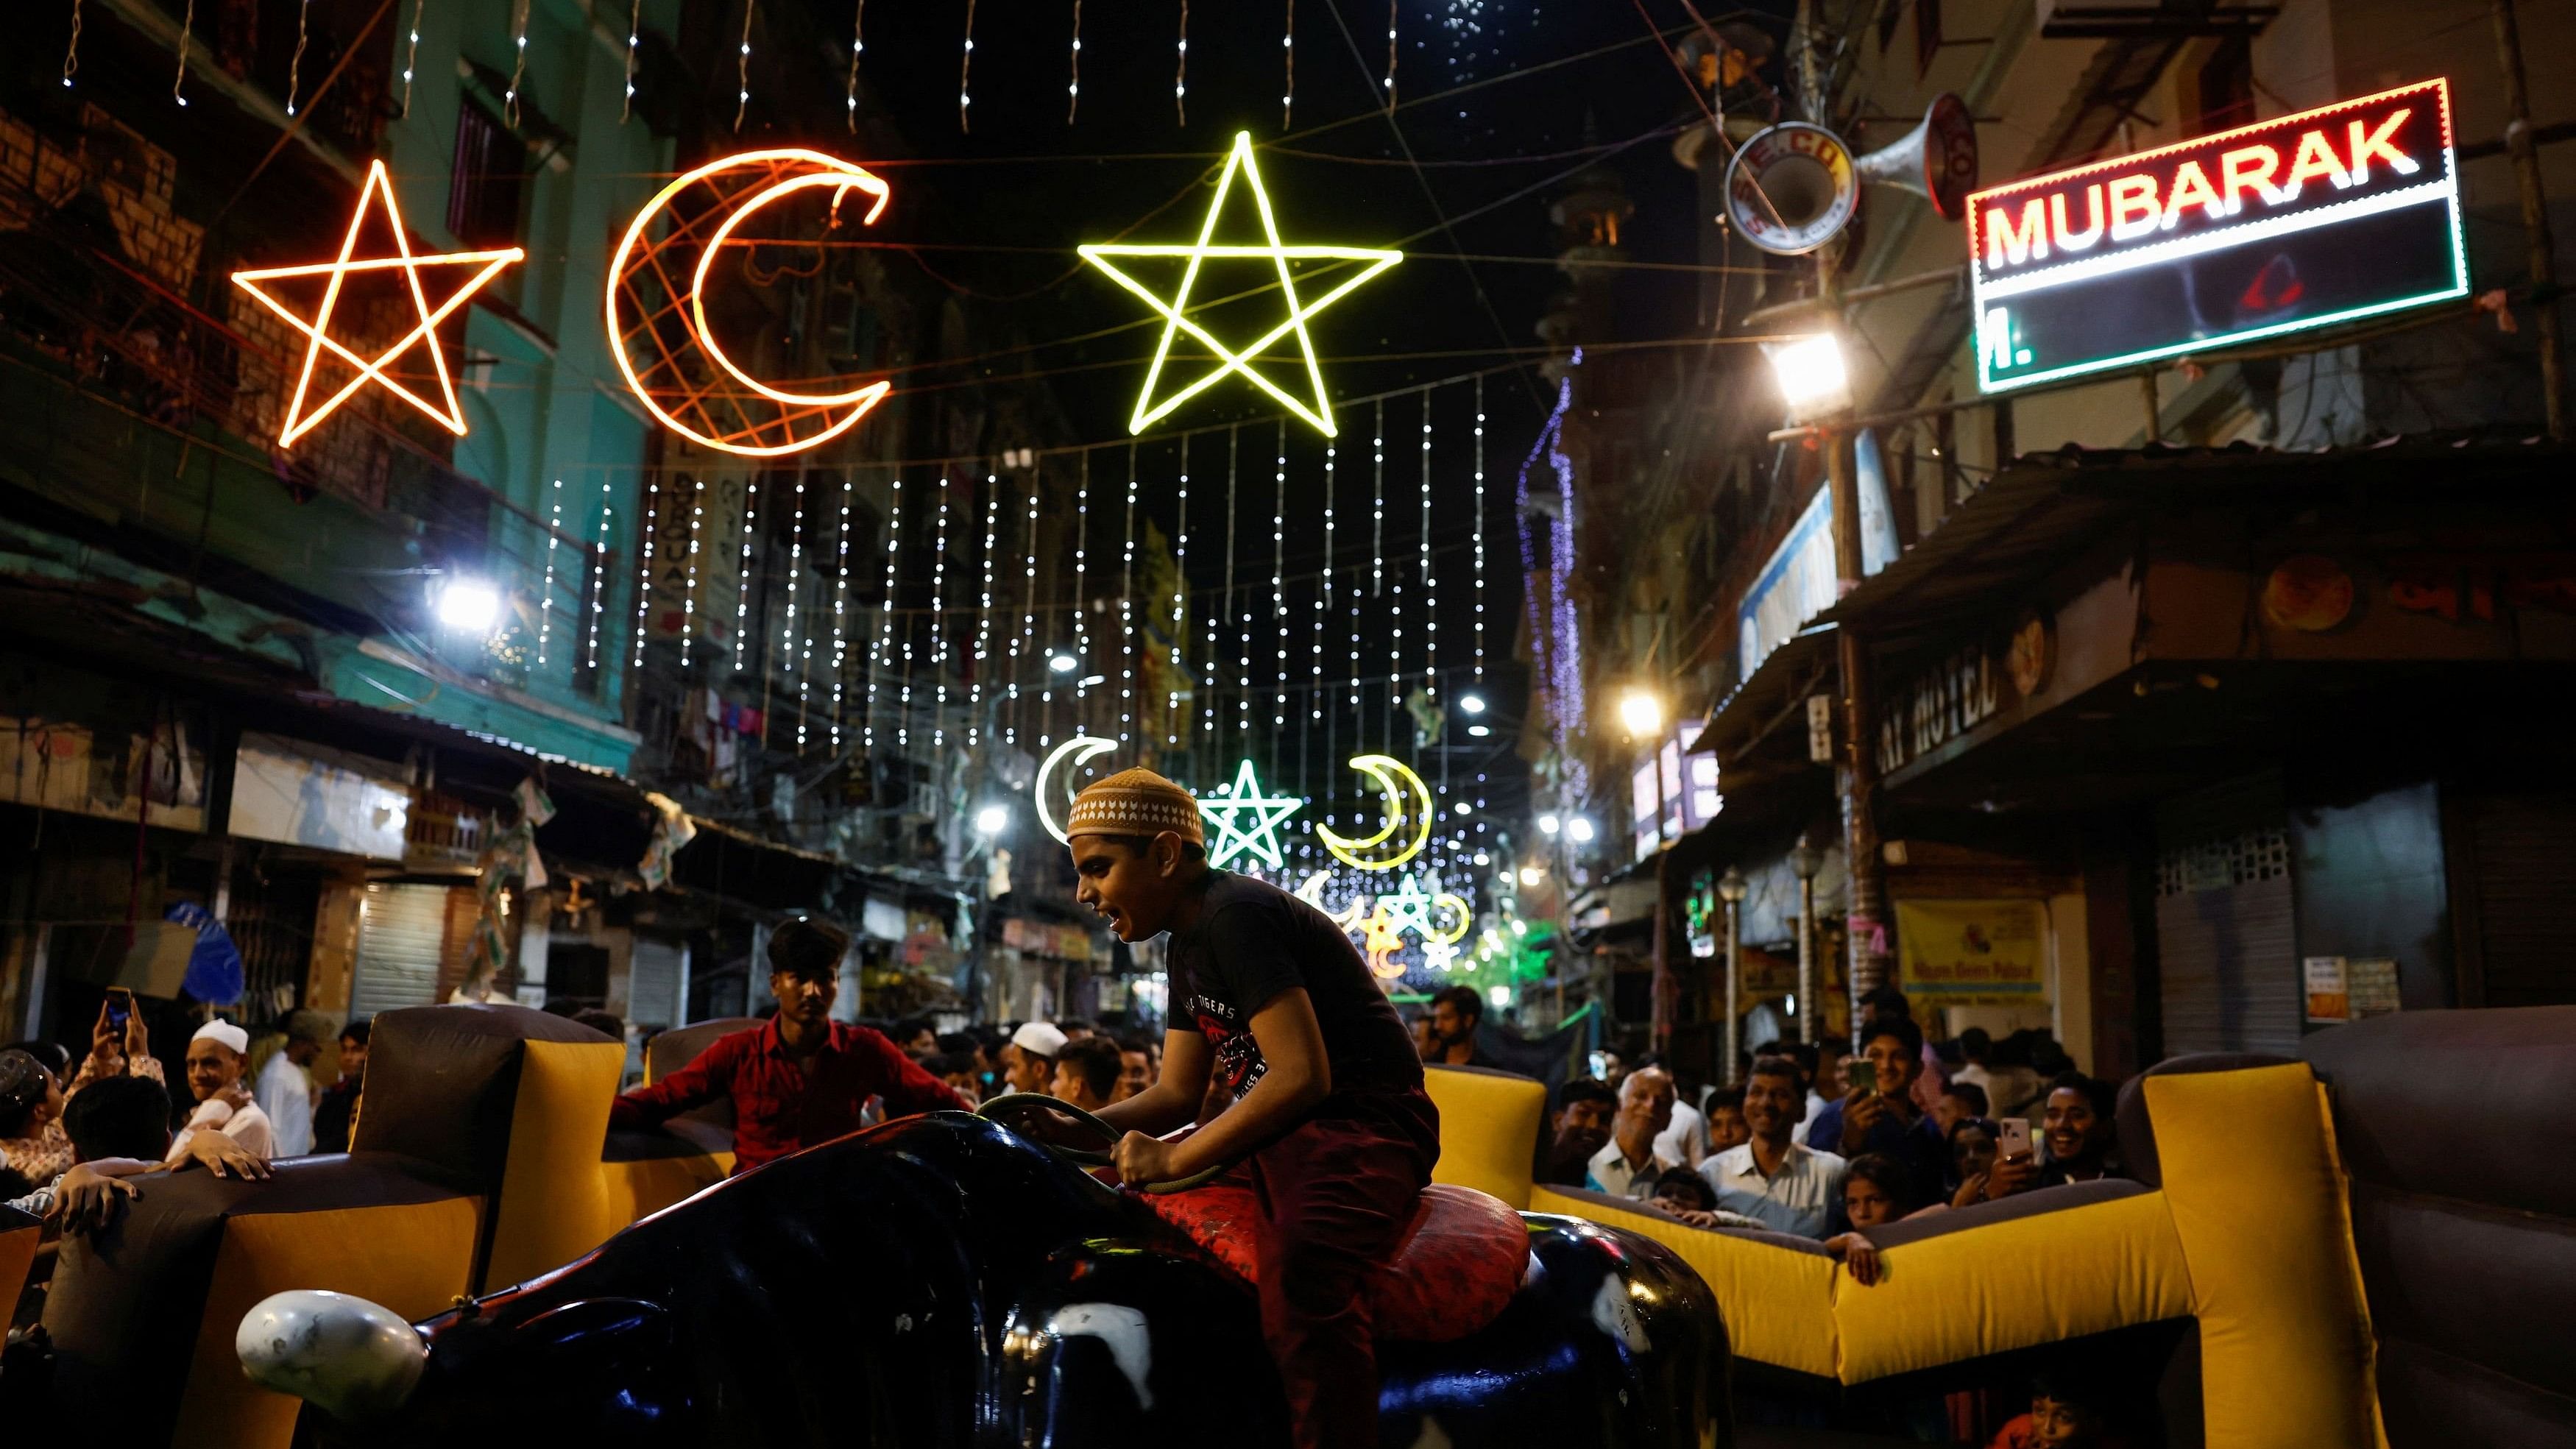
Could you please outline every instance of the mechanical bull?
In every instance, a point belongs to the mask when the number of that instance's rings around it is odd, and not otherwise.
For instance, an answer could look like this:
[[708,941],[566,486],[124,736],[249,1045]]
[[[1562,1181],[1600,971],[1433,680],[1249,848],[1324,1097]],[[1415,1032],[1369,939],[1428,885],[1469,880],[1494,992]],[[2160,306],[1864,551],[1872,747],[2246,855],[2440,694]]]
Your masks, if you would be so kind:
[[[308,1401],[299,1438],[332,1446],[566,1445],[621,1449],[721,1443],[947,1449],[1008,1445],[1058,1449],[1169,1443],[1286,1444],[1286,1406],[1259,1332],[1256,1302],[1223,1238],[1248,1226],[1193,1218],[1174,1204],[1224,1201],[1197,1192],[1149,1202],[1110,1189],[1033,1142],[979,1116],[940,1114],[889,1123],[728,1181],[630,1227],[569,1266],[412,1326],[366,1300],[316,1292],[279,1293],[243,1319],[236,1346],[252,1380]],[[1728,1444],[1725,1334],[1708,1289],[1676,1255],[1646,1239],[1570,1218],[1518,1216],[1482,1194],[1435,1186],[1390,1275],[1414,1284],[1378,1295],[1383,1445],[1697,1449]]]

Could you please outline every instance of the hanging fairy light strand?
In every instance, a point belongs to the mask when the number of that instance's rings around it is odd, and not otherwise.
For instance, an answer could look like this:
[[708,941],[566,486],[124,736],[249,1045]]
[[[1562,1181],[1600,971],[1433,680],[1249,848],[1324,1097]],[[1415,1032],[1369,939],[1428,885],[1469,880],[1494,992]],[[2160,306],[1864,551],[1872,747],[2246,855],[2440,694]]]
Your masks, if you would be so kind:
[[290,118],[296,114],[300,83],[300,62],[308,47],[309,35],[309,12],[311,0],[299,0],[296,40],[290,59],[288,82],[285,100],[285,112]]
[[950,479],[943,473],[935,525],[931,610],[932,633],[928,660],[933,686],[932,742],[935,759],[944,746],[948,679],[944,595],[947,556],[946,539],[950,509]]
[[552,481],[552,505],[546,544],[546,557],[540,599],[540,625],[537,660],[542,667],[549,662],[552,604],[562,523],[563,497],[563,479],[557,478]]
[[1069,65],[1067,125],[1074,124],[1078,108],[1081,49],[1082,0],[1074,0]]
[[636,83],[641,12],[643,0],[634,0],[630,15],[630,29],[626,47],[623,92],[621,104],[621,125],[631,119],[632,102],[636,92]]
[[1474,383],[1475,418],[1473,472],[1475,514],[1473,525],[1474,619],[1474,679],[1481,688],[1485,672],[1485,588],[1486,554],[1485,532],[1486,488],[1484,452],[1485,421],[1484,378],[1480,373]]
[[968,748],[973,749],[980,739],[983,711],[984,680],[989,671],[991,623],[998,522],[1001,493],[998,474],[988,473],[985,482],[983,564],[974,658],[975,670],[970,685]]
[[831,747],[836,758],[842,749],[847,652],[847,610],[850,562],[850,542],[853,484],[845,474],[835,538],[836,562],[831,663],[832,691]]
[[738,93],[737,110],[732,129],[738,134],[747,111],[748,95],[748,67],[751,54],[750,37],[758,0],[745,0],[745,14],[738,47]]
[[600,631],[605,612],[607,593],[606,569],[613,516],[611,485],[604,480],[601,486],[600,518],[592,566],[590,618],[588,622],[587,667],[596,673],[600,667]]
[[[1310,719],[1324,719],[1325,689],[1323,666],[1327,607],[1334,588],[1336,455],[1334,447],[1328,438],[1324,455],[1324,558],[1312,606],[1313,639],[1311,652]],[[1333,758],[1328,750],[1326,760]]]
[[684,579],[684,604],[679,656],[683,669],[689,664],[696,630],[695,613],[698,591],[699,561],[704,523],[705,480],[693,480]]
[[[1012,668],[1007,697],[1013,706],[1005,732],[1005,743],[1015,745],[1020,713],[1021,675],[1036,656],[1034,631],[1037,566],[1037,534],[1041,492],[1037,475],[1032,471],[1028,496],[1028,506],[1024,524],[1024,599],[1021,631],[1012,648]],[[1042,733],[1039,743],[1045,743]]]
[[79,65],[79,49],[82,27],[82,0],[73,0],[68,44],[61,72],[62,85],[66,88],[72,88]]
[[1168,747],[1178,749],[1179,732],[1183,719],[1178,688],[1185,635],[1186,564],[1188,544],[1189,436],[1184,433],[1179,440],[1178,507],[1169,636],[1172,656],[1166,718]]
[[1390,112],[1396,107],[1396,75],[1398,55],[1398,38],[1397,25],[1400,0],[1390,0],[1387,36],[1388,46],[1388,57],[1384,81],[1385,103]]
[[1234,575],[1237,557],[1239,428],[1229,428],[1226,595],[1228,615],[1237,632],[1238,654],[1236,708],[1237,733],[1245,745],[1249,744],[1249,676],[1251,645],[1251,611],[1248,606],[1238,607],[1234,583]]
[[1293,129],[1293,107],[1295,83],[1294,29],[1295,11],[1295,0],[1285,0],[1285,21],[1283,33],[1283,130]]
[[1135,523],[1139,487],[1137,464],[1138,446],[1132,439],[1128,446],[1128,470],[1122,552],[1121,586],[1119,604],[1121,635],[1120,744],[1128,744],[1135,721],[1134,683],[1139,650],[1132,607],[1134,591]]
[[861,62],[864,52],[864,16],[865,0],[857,0],[854,9],[853,37],[850,55],[846,94],[846,123],[849,133],[855,135]]
[[656,539],[657,516],[659,512],[659,486],[657,481],[649,485],[643,505],[641,540],[638,551],[638,589],[633,630],[633,664],[639,667],[643,664]]
[[[1075,658],[1077,662],[1075,695],[1078,700],[1084,692],[1079,680],[1085,678],[1092,658],[1089,631],[1089,603],[1087,577],[1087,521],[1090,474],[1089,450],[1085,449],[1080,456],[1075,533]],[[1082,723],[1078,705],[1076,711],[1077,728]]]
[[1424,604],[1424,686],[1427,696],[1436,703],[1440,697],[1437,670],[1438,588],[1432,543],[1432,460],[1433,440],[1432,393],[1426,388],[1422,395],[1420,487],[1421,528],[1419,546],[1419,568]]
[[1186,96],[1187,40],[1189,9],[1188,0],[1181,0],[1179,11],[1179,30],[1176,48],[1175,100],[1177,124],[1186,127]]
[[971,104],[971,71],[974,49],[974,29],[977,0],[967,0],[965,11],[965,23],[960,75],[959,117],[961,133],[971,132],[969,108]]
[[177,51],[177,65],[172,95],[177,105],[184,107],[189,103],[184,93],[184,85],[192,39],[194,6],[195,0],[188,0],[183,13],[183,21]]
[[902,522],[902,482],[899,477],[892,480],[882,592],[878,609],[878,628],[870,646],[866,672],[866,702],[862,736],[863,748],[873,753],[876,743],[877,702],[880,672],[891,658]]
[[410,114],[420,36],[420,24],[427,0],[415,0],[413,18],[408,32],[406,56],[402,77],[404,85],[402,116],[407,120]]
[[505,93],[505,115],[510,126],[516,127],[520,120],[519,95],[526,67],[530,0],[516,0],[513,15],[513,34],[514,62],[511,77]]
[[737,596],[737,614],[734,631],[735,650],[738,662],[747,652],[744,642],[748,634],[748,615],[751,591],[751,570],[757,523],[758,483],[746,484],[746,503],[740,548]]
[[1274,727],[1284,727],[1287,696],[1288,617],[1284,575],[1284,515],[1287,462],[1285,451],[1285,420],[1283,416],[1279,421],[1275,447],[1272,602],[1277,636],[1276,643],[1277,688],[1274,697]]
[[786,598],[780,633],[781,657],[795,663],[798,712],[796,731],[796,750],[801,756],[808,742],[809,699],[806,661],[810,654],[810,636],[800,636],[796,628],[804,576],[803,564],[806,484],[801,478],[795,484],[792,504],[790,565],[786,580]]

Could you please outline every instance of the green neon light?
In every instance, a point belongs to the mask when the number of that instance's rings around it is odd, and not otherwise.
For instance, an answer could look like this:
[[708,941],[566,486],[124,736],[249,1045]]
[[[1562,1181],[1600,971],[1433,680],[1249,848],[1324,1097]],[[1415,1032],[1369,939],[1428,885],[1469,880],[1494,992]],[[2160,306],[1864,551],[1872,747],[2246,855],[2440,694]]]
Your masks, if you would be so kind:
[[[1218,838],[1209,845],[1210,862],[1221,869],[1248,853],[1272,870],[1281,869],[1285,857],[1276,830],[1304,804],[1299,798],[1264,795],[1251,759],[1243,760],[1233,783],[1218,794],[1199,799],[1200,812],[1218,830]],[[1252,818],[1248,826],[1239,819],[1248,812]]]
[[[1166,323],[1129,425],[1138,434],[1229,374],[1239,375],[1329,437],[1337,432],[1306,321],[1404,258],[1400,250],[1284,245],[1254,159],[1248,131],[1237,134],[1195,245],[1084,244],[1077,253],[1161,315]],[[1239,351],[1227,346],[1187,315],[1202,262],[1211,259],[1272,259],[1288,309],[1286,319]],[[1247,179],[1262,224],[1266,246],[1213,245],[1215,227],[1238,171]],[[1311,405],[1265,377],[1248,360],[1293,332],[1312,393]],[[1174,342],[1184,332],[1220,359],[1209,372],[1157,402],[1156,395]],[[1300,301],[1289,263],[1298,260],[1330,260],[1368,263],[1364,270],[1313,301]],[[1187,261],[1178,290],[1168,303],[1113,262],[1114,258],[1179,258]]]
[[1980,390],[1992,393],[2188,353],[2205,352],[2231,345],[2318,328],[2429,303],[2460,298],[2469,294],[2465,279],[2451,288],[2401,299],[2367,305],[2311,319],[2303,319],[2146,350],[1997,381],[1986,372],[1981,351]]

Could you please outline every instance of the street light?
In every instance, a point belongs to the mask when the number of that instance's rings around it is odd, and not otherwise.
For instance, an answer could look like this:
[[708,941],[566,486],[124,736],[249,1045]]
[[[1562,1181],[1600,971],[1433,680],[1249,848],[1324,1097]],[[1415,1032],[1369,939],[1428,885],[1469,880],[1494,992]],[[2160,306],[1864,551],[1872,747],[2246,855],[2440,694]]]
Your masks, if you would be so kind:
[[467,576],[451,579],[438,590],[435,601],[437,618],[443,626],[457,631],[478,634],[489,634],[499,620],[502,604],[498,590],[488,583]]
[[1631,739],[1653,736],[1659,733],[1664,717],[1662,701],[1655,693],[1643,688],[1631,688],[1623,693],[1618,702],[1619,718]]
[[1566,830],[1571,839],[1577,843],[1589,843],[1594,839],[1595,831],[1590,821],[1583,817],[1575,817],[1566,823]]
[[1832,333],[1819,333],[1783,343],[1765,345],[1782,397],[1794,419],[1803,420],[1847,409],[1851,403],[1848,373],[1839,343]]
[[1538,817],[1537,824],[1540,831],[1544,834],[1553,836],[1559,833],[1562,828],[1562,822],[1559,816],[1549,812]]
[[[1800,883],[1800,909],[1797,937],[1797,996],[1805,998],[1812,1004],[1817,998],[1816,993],[1814,878],[1822,868],[1823,856],[1802,833],[1788,855],[1788,864]],[[1812,1010],[1798,1019],[1799,1039],[1811,1045],[1818,1037],[1817,1013]]]
[[1000,834],[1010,822],[1010,810],[1004,805],[995,803],[983,806],[974,817],[974,827],[979,834],[989,837]]
[[1741,1034],[1740,1002],[1741,966],[1740,906],[1748,893],[1748,884],[1739,867],[1730,864],[1715,886],[1724,907],[1726,936],[1724,963],[1724,1019],[1722,1072],[1724,1083],[1731,1088],[1740,1082]]

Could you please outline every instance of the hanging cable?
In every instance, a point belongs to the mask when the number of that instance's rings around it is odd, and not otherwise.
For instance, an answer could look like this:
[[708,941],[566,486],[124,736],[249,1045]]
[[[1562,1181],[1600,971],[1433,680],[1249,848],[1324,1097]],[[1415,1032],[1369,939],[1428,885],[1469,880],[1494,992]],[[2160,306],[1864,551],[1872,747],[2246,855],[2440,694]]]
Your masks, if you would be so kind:
[[751,52],[750,37],[758,0],[745,0],[745,15],[738,48],[738,103],[732,129],[738,135],[747,110],[748,94],[748,65]]
[[636,82],[641,11],[643,0],[634,0],[630,15],[630,30],[626,46],[623,91],[621,106],[621,126],[631,118],[632,101],[636,93]]
[[82,0],[73,0],[71,11],[69,39],[61,71],[62,86],[72,88],[79,65],[79,47],[82,29]]
[[194,4],[196,0],[187,0],[183,15],[183,21],[177,51],[177,65],[172,94],[177,105],[184,107],[190,103],[183,92],[192,37]]
[[296,114],[298,94],[300,87],[300,62],[308,46],[309,34],[309,12],[311,0],[299,0],[298,21],[296,40],[290,59],[288,82],[285,100],[285,112],[290,118]]
[[1295,0],[1285,0],[1285,24],[1283,34],[1283,132],[1293,129],[1293,107],[1295,84],[1295,57],[1294,46]]
[[846,125],[849,133],[855,135],[861,62],[864,51],[864,16],[865,0],[857,0],[854,9],[853,35],[846,91]]
[[1179,11],[1179,31],[1176,49],[1175,97],[1177,124],[1186,127],[1186,79],[1189,0],[1181,0]]
[[526,67],[530,0],[516,0],[514,8],[513,29],[514,60],[512,73],[505,95],[505,114],[509,125],[516,128],[520,119],[519,95]]
[[967,0],[965,11],[965,24],[960,74],[959,120],[961,133],[971,132],[969,109],[971,103],[971,70],[974,48],[974,31],[976,0]]
[[406,56],[402,77],[404,88],[401,114],[406,120],[410,116],[417,57],[420,38],[420,24],[426,0],[414,0],[414,13],[408,34]]
[[1082,0],[1074,0],[1069,65],[1067,125],[1072,126],[1078,110],[1081,45]]
[[1397,101],[1396,76],[1398,57],[1398,36],[1397,25],[1400,0],[1390,0],[1387,36],[1388,46],[1387,61],[1383,85],[1385,105],[1390,112],[1395,109]]

